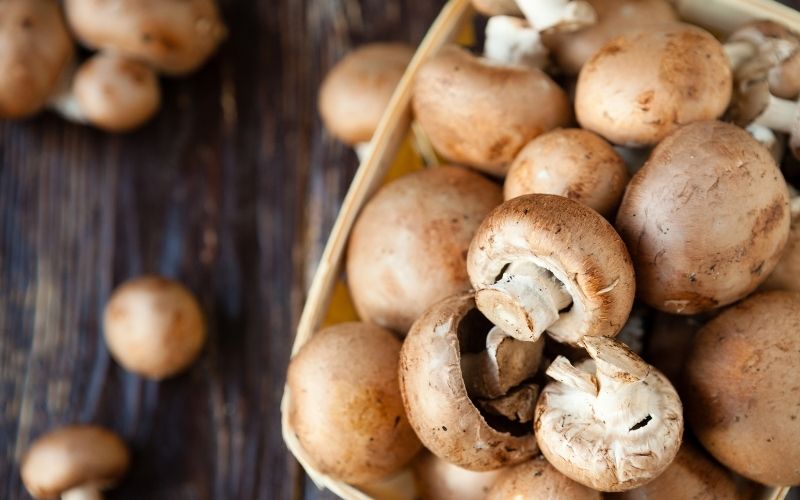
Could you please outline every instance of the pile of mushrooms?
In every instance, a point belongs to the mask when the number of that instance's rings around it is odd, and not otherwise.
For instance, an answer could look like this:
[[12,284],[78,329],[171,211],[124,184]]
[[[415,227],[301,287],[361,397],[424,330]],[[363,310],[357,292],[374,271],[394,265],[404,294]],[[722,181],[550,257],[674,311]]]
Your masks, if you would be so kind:
[[[800,372],[800,197],[788,186],[778,165],[786,133],[791,151],[798,153],[800,37],[776,22],[759,21],[743,26],[723,42],[701,28],[680,22],[670,3],[660,0],[473,0],[477,11],[489,17],[482,52],[447,45],[421,64],[412,85],[414,123],[446,164],[390,180],[364,206],[350,235],[345,265],[346,281],[361,321],[323,329],[302,347],[289,366],[289,419],[313,467],[334,479],[359,485],[395,474],[410,464],[420,498],[600,498],[603,491],[624,498],[734,498],[748,480],[772,486],[800,485]],[[320,112],[331,133],[351,145],[368,141],[411,52],[398,45],[380,44],[353,52],[331,71],[320,92]],[[333,342],[332,330],[342,337],[366,336],[361,342]],[[348,403],[333,406],[331,393]],[[352,371],[336,376],[342,362]]]
[[[214,0],[118,0],[113,2],[93,0],[67,0],[62,4],[56,0],[7,0],[0,3],[0,75],[0,118],[14,119],[28,117],[48,108],[75,122],[86,123],[107,131],[122,132],[137,128],[154,116],[162,103],[158,75],[181,76],[196,71],[214,52],[227,33]],[[74,39],[95,53],[83,61],[78,60]]]

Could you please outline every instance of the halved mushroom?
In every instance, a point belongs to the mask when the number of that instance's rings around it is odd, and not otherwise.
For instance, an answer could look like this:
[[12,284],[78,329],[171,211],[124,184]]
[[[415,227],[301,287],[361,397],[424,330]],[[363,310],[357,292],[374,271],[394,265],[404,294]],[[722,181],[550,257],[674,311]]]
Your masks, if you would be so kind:
[[794,196],[791,201],[791,221],[789,237],[785,248],[777,265],[762,286],[765,289],[775,289],[800,292],[800,196]]
[[504,185],[504,199],[510,199],[525,194],[540,193],[564,196],[588,206],[606,217],[612,216],[620,202],[629,178],[625,163],[609,144],[592,132],[580,129],[558,129],[541,135],[526,145],[515,158],[508,172]]
[[763,484],[781,486],[800,485],[800,373],[797,369],[800,364],[800,293],[773,291],[754,295],[727,310],[706,324],[697,335],[685,369],[687,417],[693,430],[705,448],[721,463],[743,476]]
[[412,464],[417,494],[420,500],[484,500],[489,490],[503,470],[501,469],[481,472],[471,471],[452,464],[427,451],[419,454]]
[[[486,349],[486,339],[493,326],[477,311],[472,294],[460,294],[447,298],[428,309],[414,324],[404,342],[400,358],[400,378],[401,390],[409,421],[426,448],[441,458],[468,470],[487,471],[521,462],[533,456],[537,451],[531,423],[532,414],[518,416],[517,407],[510,411],[490,412],[477,397],[471,398],[465,378],[473,375],[462,371],[464,357],[477,354]],[[523,407],[531,407],[536,395],[530,392],[528,398],[516,402]],[[508,339],[519,347],[532,344]]]
[[532,460],[504,470],[492,487],[485,500],[538,500],[542,499],[553,500],[599,500],[603,497],[600,492],[591,489],[570,479],[561,473],[540,456]]
[[544,73],[537,69],[515,66],[498,65],[474,56],[465,50],[455,46],[447,46],[421,66],[414,84],[413,108],[417,120],[436,150],[451,161],[469,165],[494,175],[504,175],[510,162],[525,144],[545,131],[568,124],[571,119],[571,110],[566,93]]
[[535,434],[541,451],[551,464],[563,474],[580,483],[601,491],[625,491],[646,483],[661,474],[671,463],[680,448],[683,429],[682,405],[676,391],[666,377],[616,340],[604,337],[584,337],[582,341],[592,359],[573,366],[564,356],[556,358],[546,372],[554,381],[545,386],[537,404],[535,422]]
[[656,147],[647,163],[629,183],[616,219],[616,226],[627,245],[634,262],[639,297],[654,308],[676,314],[694,314],[729,304],[746,296],[765,280],[779,260],[789,233],[789,200],[785,181],[770,154],[742,129],[731,124],[711,121],[693,123],[674,132]]
[[94,500],[102,498],[101,491],[112,487],[128,470],[130,463],[130,454],[126,445],[116,434],[102,427],[91,425],[70,425],[52,431],[38,438],[27,451],[22,460],[20,473],[26,488],[34,498],[49,498],[60,496],[65,500]]
[[480,225],[470,246],[467,258],[467,271],[476,294],[476,301],[481,312],[508,334],[520,340],[535,341],[546,331],[559,342],[575,344],[585,335],[615,336],[625,323],[632,307],[634,292],[634,277],[632,265],[624,244],[611,225],[598,213],[583,205],[560,196],[535,194],[520,196],[507,201],[492,211]]
[[420,449],[420,444],[406,418],[398,382],[398,360],[401,344],[388,330],[366,323],[352,322],[335,325],[318,331],[292,359],[288,369],[287,382],[290,393],[289,420],[298,439],[319,472],[340,480],[356,484],[378,480],[398,471],[409,462]]
[[599,134],[613,143],[630,146],[652,145],[657,143],[681,126],[696,121],[714,119],[722,115],[730,101],[732,89],[732,72],[722,46],[710,33],[696,26],[675,23],[655,28],[625,34],[610,41],[588,60],[580,72],[575,99],[576,116],[581,126]]
[[470,289],[466,270],[465,255],[475,231],[488,212],[502,201],[501,190],[497,185],[478,174],[461,167],[443,166],[409,174],[386,185],[367,203],[355,224],[350,237],[346,263],[347,279],[355,306],[361,319],[392,329],[404,336],[415,319],[430,305],[450,295]]

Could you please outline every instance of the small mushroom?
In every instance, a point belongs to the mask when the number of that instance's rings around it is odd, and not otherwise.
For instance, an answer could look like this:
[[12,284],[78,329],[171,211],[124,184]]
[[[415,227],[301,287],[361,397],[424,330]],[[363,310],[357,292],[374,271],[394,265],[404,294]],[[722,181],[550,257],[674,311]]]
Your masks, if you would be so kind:
[[581,204],[560,196],[534,194],[520,196],[507,201],[492,211],[477,229],[467,256],[467,271],[476,294],[477,308],[506,333],[520,340],[535,341],[546,331],[557,341],[576,345],[581,337],[588,335],[615,336],[626,322],[632,306],[634,293],[634,277],[632,265],[624,244],[611,225],[596,212]]
[[[485,349],[487,335],[493,326],[475,308],[475,303],[471,293],[452,296],[432,306],[414,323],[403,345],[400,358],[400,386],[409,421],[425,447],[441,458],[460,467],[474,471],[487,471],[518,463],[532,457],[537,451],[531,423],[495,414],[478,407],[469,394],[462,363],[464,357]],[[519,346],[527,343],[511,340]]]
[[797,369],[800,364],[800,293],[773,291],[754,295],[727,310],[706,324],[697,335],[685,367],[684,379],[686,388],[687,419],[705,449],[724,465],[743,476],[766,485],[783,486],[800,485],[800,373]]
[[569,123],[571,119],[571,110],[566,94],[544,73],[537,69],[517,66],[497,65],[476,56],[457,46],[447,46],[421,66],[414,84],[413,108],[417,121],[437,151],[453,162],[467,164],[493,175],[504,175],[510,162],[527,142],[544,132]]
[[362,152],[361,156],[375,131],[395,89],[414,53],[413,48],[403,43],[371,43],[359,47],[348,54],[330,70],[321,84],[318,101],[319,111],[326,128],[338,139]]
[[472,4],[479,13],[489,17],[498,15],[513,16],[522,16],[522,13],[519,9],[515,0],[472,0]]
[[656,478],[669,466],[679,449],[683,430],[682,406],[677,393],[666,377],[616,340],[604,337],[584,337],[582,341],[592,359],[574,366],[562,355],[556,358],[545,373],[556,381],[545,385],[536,407],[535,432],[540,449],[549,462],[563,474],[580,483],[595,489],[609,492],[630,490]]
[[742,129],[727,123],[711,121],[690,124],[679,129],[659,144],[644,167],[635,174],[628,186],[617,216],[616,225],[633,258],[639,297],[652,307],[675,314],[694,314],[726,305],[743,298],[763,282],[778,262],[787,240],[789,229],[789,200],[785,181],[770,154]]
[[762,286],[765,289],[775,289],[800,292],[800,196],[794,196],[791,201],[791,221],[789,237],[785,248],[777,265]]
[[575,31],[595,23],[597,19],[597,15],[590,2],[583,0],[516,0],[517,5],[531,25],[539,32],[549,31],[566,32]]
[[730,101],[732,89],[731,69],[722,46],[711,34],[696,26],[676,23],[625,34],[608,42],[586,62],[580,73],[576,91],[575,106],[577,118],[582,127],[594,131],[613,143],[628,146],[640,146],[656,144],[684,124],[716,118],[723,114]]
[[182,75],[196,70],[213,54],[227,33],[214,0],[66,0],[64,4],[67,20],[76,37],[86,46],[92,49],[116,53],[127,58],[143,62],[168,75]]
[[543,69],[549,64],[548,51],[542,42],[540,34],[525,20],[514,16],[493,16],[487,21],[485,33],[484,57],[497,64],[522,66]]
[[504,196],[506,200],[525,194],[542,193],[563,196],[584,204],[606,217],[612,216],[620,202],[629,178],[625,164],[622,159],[607,142],[592,132],[580,129],[558,129],[541,135],[526,145],[515,158],[510,168],[504,184]]
[[502,469],[480,472],[470,471],[452,464],[427,451],[419,454],[412,464],[417,495],[420,500],[484,500],[488,491],[501,473]]
[[287,382],[291,397],[288,413],[291,425],[299,441],[318,471],[341,481],[358,484],[379,480],[402,469],[420,449],[420,444],[405,415],[398,382],[398,359],[402,343],[388,331],[367,323],[352,322],[339,324],[320,330],[305,344],[289,364]]
[[478,174],[460,167],[442,166],[406,175],[384,186],[364,207],[353,228],[348,245],[346,264],[347,279],[355,306],[361,319],[392,329],[404,336],[413,322],[430,305],[452,294],[468,290],[470,286],[466,271],[465,255],[476,229],[488,212],[502,201],[501,189],[497,185]]
[[494,484],[487,495],[485,500],[538,500],[542,499],[553,500],[601,500],[602,496],[600,492],[591,489],[570,479],[558,471],[542,457],[538,457],[532,460],[504,470]]
[[160,276],[144,276],[125,282],[115,290],[105,308],[104,315],[104,332],[108,349],[117,362],[127,370],[150,379],[158,380],[172,376],[186,369],[199,355],[205,340],[205,332],[201,309],[191,292],[178,282]]
[[50,432],[38,438],[27,451],[22,460],[20,473],[26,488],[34,498],[50,498],[58,496],[65,500],[96,500],[102,498],[101,491],[113,487],[116,483],[128,470],[130,463],[130,456],[127,446],[116,434],[102,427],[91,425],[69,425]]

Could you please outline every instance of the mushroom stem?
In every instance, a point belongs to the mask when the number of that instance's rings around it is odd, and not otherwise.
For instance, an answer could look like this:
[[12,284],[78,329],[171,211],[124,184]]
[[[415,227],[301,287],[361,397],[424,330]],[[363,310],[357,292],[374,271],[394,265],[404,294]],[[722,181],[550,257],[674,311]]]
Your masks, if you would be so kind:
[[546,374],[552,378],[572,388],[594,397],[598,396],[598,385],[597,381],[593,375],[572,365],[566,357],[562,356],[558,356],[547,369]]
[[763,112],[755,119],[753,123],[764,126],[775,131],[787,133],[792,133],[794,124],[798,117],[798,102],[777,98],[769,94],[769,100],[767,105]]
[[550,29],[566,32],[575,31],[596,23],[597,17],[595,9],[587,2],[583,0],[516,0],[518,6],[526,18],[535,29],[540,32]]
[[102,500],[103,496],[99,489],[94,485],[83,485],[66,491],[61,494],[61,500]]
[[747,41],[741,40],[736,41],[728,41],[723,45],[723,49],[730,63],[730,65],[733,70],[737,69],[740,65],[752,58],[758,53],[757,47],[753,44]]
[[558,320],[560,311],[572,303],[572,298],[561,283],[546,269],[530,262],[511,263],[497,282],[476,292],[476,303],[480,311],[493,323],[499,326],[508,334],[519,340],[526,341],[536,341],[546,329]]
[[484,57],[491,61],[502,65],[523,66],[542,69],[548,64],[548,51],[541,39],[539,32],[533,28],[525,20],[512,16],[493,16],[488,21],[486,27],[486,39],[484,47]]

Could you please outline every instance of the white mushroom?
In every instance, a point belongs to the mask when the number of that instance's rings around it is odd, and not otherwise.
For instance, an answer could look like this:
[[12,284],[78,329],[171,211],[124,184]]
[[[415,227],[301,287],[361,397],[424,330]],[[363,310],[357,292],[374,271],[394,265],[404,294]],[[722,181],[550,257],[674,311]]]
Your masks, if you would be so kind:
[[598,20],[595,10],[588,2],[581,0],[516,0],[518,6],[532,26],[541,32],[546,30],[569,31],[574,31],[593,24]]

